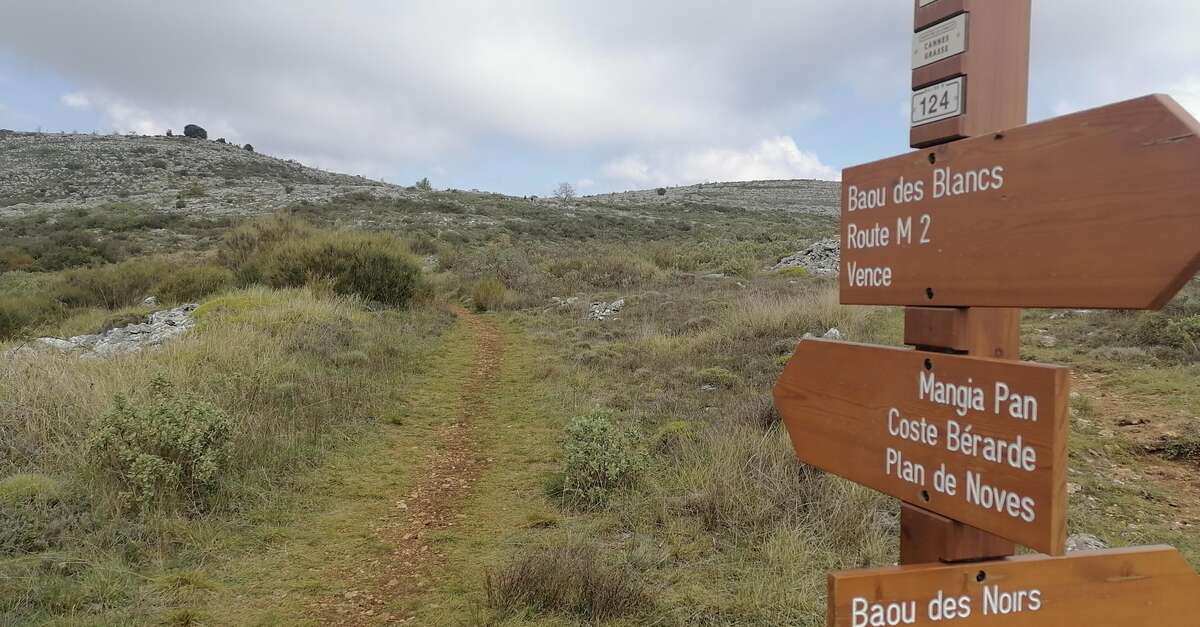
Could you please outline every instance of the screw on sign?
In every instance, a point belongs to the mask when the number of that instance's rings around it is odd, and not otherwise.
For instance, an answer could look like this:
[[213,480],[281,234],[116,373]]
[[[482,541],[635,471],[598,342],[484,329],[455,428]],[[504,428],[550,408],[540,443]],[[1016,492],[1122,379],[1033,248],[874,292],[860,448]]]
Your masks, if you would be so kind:
[[[901,499],[901,566],[830,574],[828,625],[858,627],[919,624],[1065,626],[1200,625],[1200,580],[1176,549],[1148,547],[1065,555],[1068,369],[1020,362],[1020,307],[1159,309],[1200,269],[1200,124],[1168,96],[1154,95],[1026,126],[1031,0],[914,0],[911,143],[918,151],[843,171],[841,300],[844,304],[905,305],[905,342],[919,351],[804,340],[774,387],[775,402],[800,460]],[[1016,542],[1050,555],[1012,557]]]

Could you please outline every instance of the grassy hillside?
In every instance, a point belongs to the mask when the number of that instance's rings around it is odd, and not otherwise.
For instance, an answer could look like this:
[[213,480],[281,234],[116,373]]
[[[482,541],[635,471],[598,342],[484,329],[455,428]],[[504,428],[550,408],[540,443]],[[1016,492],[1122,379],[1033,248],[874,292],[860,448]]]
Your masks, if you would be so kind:
[[[45,354],[0,357],[0,622],[43,624],[267,624],[738,625],[823,624],[826,571],[896,561],[897,503],[797,463],[767,393],[800,337],[836,328],[850,340],[897,345],[902,321],[898,309],[839,306],[835,279],[764,268],[838,229],[829,210],[764,205],[751,212],[713,199],[594,197],[571,201],[529,200],[482,193],[423,192],[394,196],[361,190],[324,201],[295,202],[275,217],[215,220],[135,204],[6,218],[8,245],[34,260],[0,277],[0,316],[8,350],[32,335],[83,333],[144,312],[141,298],[201,301],[196,330],[162,349],[108,360]],[[1200,285],[1195,281],[1163,313],[1030,311],[1025,318],[1024,356],[1076,367],[1071,465],[1072,533],[1091,533],[1114,545],[1172,542],[1200,566],[1200,491],[1192,478],[1200,458]],[[183,429],[165,467],[131,453],[152,453],[141,427],[180,424],[178,414],[205,428]],[[48,223],[70,225],[93,249],[56,242]],[[621,300],[620,311],[596,320],[594,305]]]

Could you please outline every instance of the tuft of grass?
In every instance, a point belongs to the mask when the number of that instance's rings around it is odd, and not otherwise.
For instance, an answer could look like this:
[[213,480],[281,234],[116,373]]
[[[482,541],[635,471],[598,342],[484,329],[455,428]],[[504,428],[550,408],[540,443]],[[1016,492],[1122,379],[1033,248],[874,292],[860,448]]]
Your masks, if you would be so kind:
[[474,308],[478,311],[496,311],[505,307],[508,296],[508,290],[500,279],[493,277],[488,277],[475,282],[471,290],[471,297]]
[[484,586],[487,606],[503,617],[518,615],[528,610],[558,612],[573,615],[584,620],[601,621],[643,612],[651,607],[651,601],[631,571],[603,558],[601,550],[595,545],[579,541],[568,542],[529,550],[506,565],[486,573]]

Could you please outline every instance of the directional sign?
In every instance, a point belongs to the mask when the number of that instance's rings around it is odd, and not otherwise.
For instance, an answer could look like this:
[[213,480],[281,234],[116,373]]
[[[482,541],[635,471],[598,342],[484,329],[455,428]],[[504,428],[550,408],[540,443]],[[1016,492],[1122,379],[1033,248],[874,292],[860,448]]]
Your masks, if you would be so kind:
[[1073,554],[1066,557],[1028,556],[1001,561],[951,566],[908,566],[832,573],[829,577],[829,609],[826,623],[832,627],[877,627],[897,625],[953,625],[957,627],[1059,627],[1067,625],[1094,627],[1129,627],[1140,625],[1182,626],[1200,624],[1200,580],[1181,555],[1171,547],[1147,547]]
[[841,302],[849,304],[1016,307],[1152,309],[1162,307],[1200,267],[1200,124],[1167,96],[1150,96],[851,168],[843,172]]
[[818,340],[802,341],[774,388],[774,398],[799,458],[807,463],[963,523],[1049,554],[1062,554],[1065,543],[1068,368]]

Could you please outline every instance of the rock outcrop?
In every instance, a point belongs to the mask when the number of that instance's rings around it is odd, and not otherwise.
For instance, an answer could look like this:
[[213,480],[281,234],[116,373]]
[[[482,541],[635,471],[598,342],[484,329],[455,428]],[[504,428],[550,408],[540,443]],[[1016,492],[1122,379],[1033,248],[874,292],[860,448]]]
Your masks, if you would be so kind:
[[776,271],[797,267],[802,268],[812,274],[821,276],[836,275],[840,269],[840,242],[836,239],[826,239],[815,242],[804,250],[779,261],[771,270]]
[[177,308],[152,313],[146,321],[112,329],[100,334],[82,335],[64,339],[51,337],[40,338],[21,348],[18,352],[48,350],[101,357],[120,354],[137,352],[149,347],[157,346],[191,329],[195,324],[192,314],[197,304],[187,304]]

